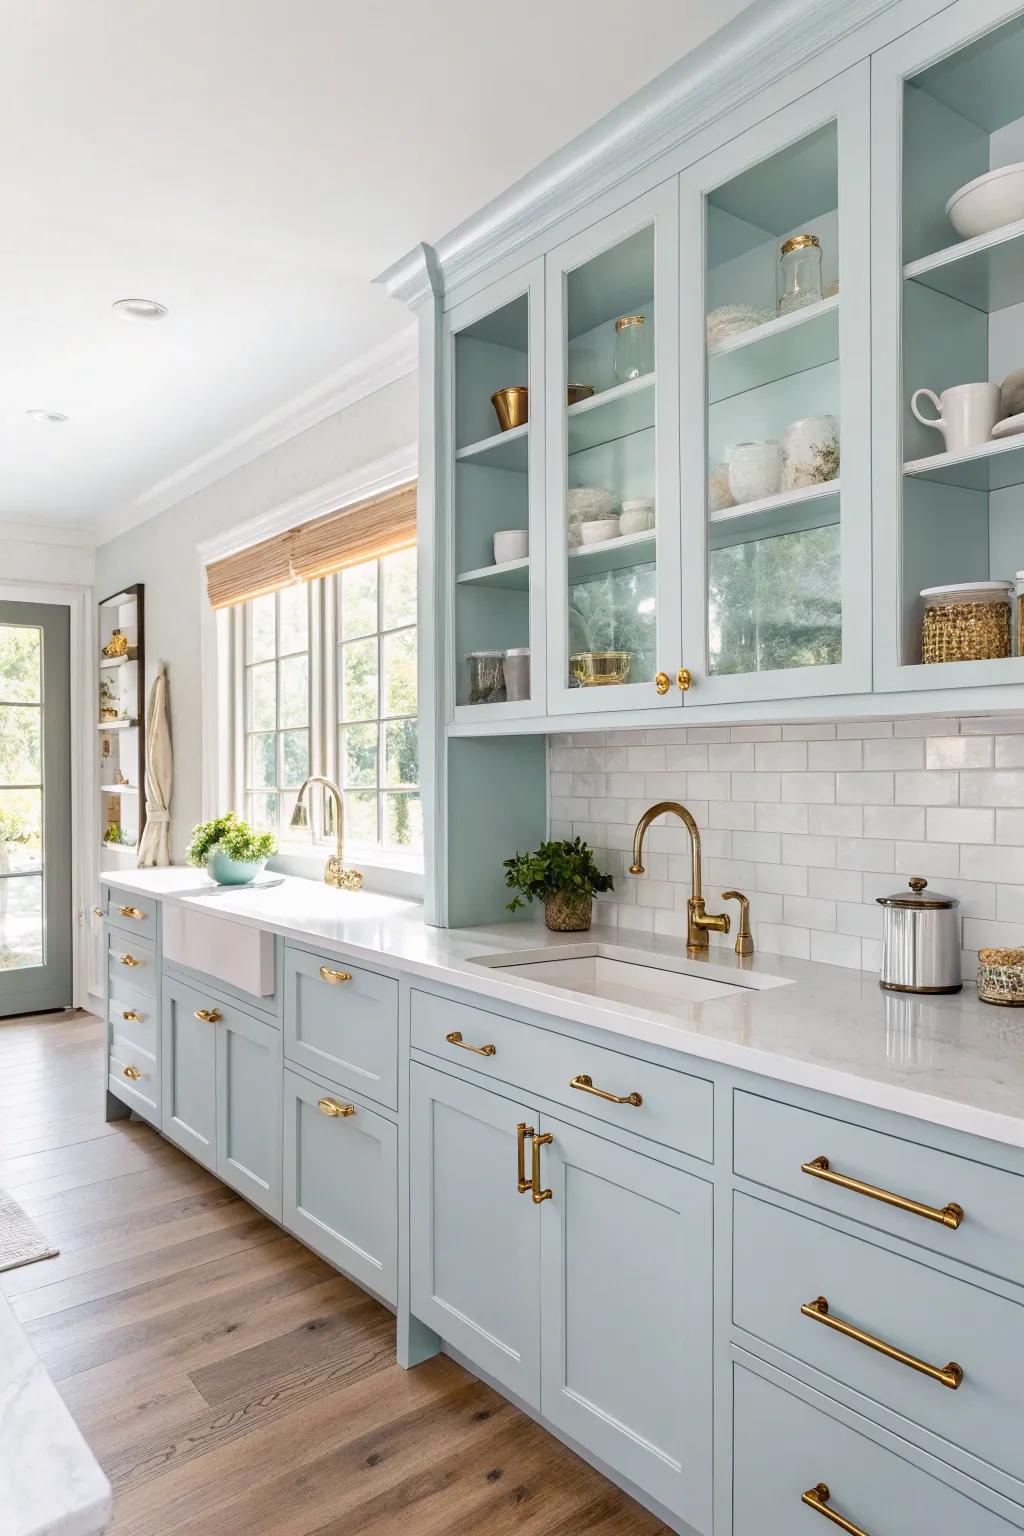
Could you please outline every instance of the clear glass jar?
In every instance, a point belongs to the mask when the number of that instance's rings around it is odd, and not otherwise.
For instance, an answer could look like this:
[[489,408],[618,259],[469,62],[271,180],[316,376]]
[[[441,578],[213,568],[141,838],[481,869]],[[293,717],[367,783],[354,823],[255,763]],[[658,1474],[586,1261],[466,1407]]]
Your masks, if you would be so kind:
[[1015,576],[1015,602],[1017,633],[1016,638],[1016,654],[1024,657],[1024,571],[1018,571]]
[[484,650],[465,653],[465,660],[469,669],[468,692],[468,702],[472,704],[505,702],[507,696],[503,666],[504,652],[499,650]]
[[653,352],[651,338],[647,325],[647,318],[643,313],[620,317],[615,324],[614,373],[617,383],[622,384],[652,372],[653,366]]
[[780,250],[778,297],[777,308],[780,316],[822,299],[821,269],[822,257],[820,243],[816,235],[806,233],[792,237],[783,243]]

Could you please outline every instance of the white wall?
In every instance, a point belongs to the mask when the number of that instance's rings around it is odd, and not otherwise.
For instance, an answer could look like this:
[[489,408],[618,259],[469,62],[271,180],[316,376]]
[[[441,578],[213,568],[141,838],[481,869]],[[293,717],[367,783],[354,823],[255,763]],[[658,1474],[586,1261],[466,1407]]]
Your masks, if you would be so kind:
[[30,524],[0,523],[0,582],[37,583],[53,586],[75,586],[90,587],[94,584],[95,562],[92,534],[71,529]]
[[[600,899],[599,919],[629,929],[682,937],[690,888],[689,836],[676,818],[662,817],[649,831],[642,878],[628,875],[635,824],[649,804],[665,799],[684,801],[702,830],[705,894],[709,911],[738,908],[719,899],[723,888],[737,887],[749,895],[755,945],[761,950],[877,972],[881,956],[882,912],[875,899],[905,886],[910,875],[924,875],[936,890],[959,898],[965,977],[974,977],[979,947],[1024,945],[1024,714],[1002,716],[722,727],[683,727],[552,737],[549,758],[551,836],[583,836],[615,881],[614,892]],[[734,941],[711,934],[711,944]]]
[[201,630],[200,567],[196,545],[400,448],[417,439],[417,382],[409,374],[242,467],[171,508],[100,545],[96,553],[96,587],[103,594],[139,580],[145,584],[147,673],[162,659],[168,668],[174,762],[171,832],[172,857],[181,859],[191,827],[200,819],[202,808]]

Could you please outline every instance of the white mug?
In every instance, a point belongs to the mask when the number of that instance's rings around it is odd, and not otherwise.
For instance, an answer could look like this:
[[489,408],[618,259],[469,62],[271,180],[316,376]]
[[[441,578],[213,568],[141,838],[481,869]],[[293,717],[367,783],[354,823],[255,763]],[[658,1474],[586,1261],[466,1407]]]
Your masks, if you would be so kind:
[[[1000,387],[995,383],[980,382],[952,386],[938,397],[928,388],[917,388],[911,400],[911,410],[919,421],[942,432],[947,452],[959,453],[990,440],[992,429],[1000,418]],[[918,410],[917,401],[922,395],[932,402],[939,414],[929,419]]]

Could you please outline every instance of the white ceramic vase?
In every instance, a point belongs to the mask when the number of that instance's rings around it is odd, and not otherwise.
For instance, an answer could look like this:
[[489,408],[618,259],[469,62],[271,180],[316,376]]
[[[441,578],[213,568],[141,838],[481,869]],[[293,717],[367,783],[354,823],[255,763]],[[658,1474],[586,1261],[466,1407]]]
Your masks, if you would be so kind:
[[777,441],[741,442],[732,450],[728,467],[729,487],[735,504],[740,505],[778,493],[780,482],[781,452]]
[[795,490],[836,479],[839,469],[839,436],[838,423],[833,415],[801,418],[790,423],[779,439],[782,457],[781,482],[783,490]]

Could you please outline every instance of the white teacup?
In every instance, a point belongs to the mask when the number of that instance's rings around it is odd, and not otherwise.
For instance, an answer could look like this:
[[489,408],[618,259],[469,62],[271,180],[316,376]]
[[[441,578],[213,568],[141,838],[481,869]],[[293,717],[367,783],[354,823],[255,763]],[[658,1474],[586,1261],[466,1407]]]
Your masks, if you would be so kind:
[[[995,383],[979,382],[953,386],[938,396],[928,388],[917,388],[911,400],[911,409],[918,421],[943,433],[947,453],[959,453],[990,440],[992,429],[1000,418],[1000,387]],[[925,417],[918,408],[917,401],[922,395],[931,401],[939,415],[933,418]]]

